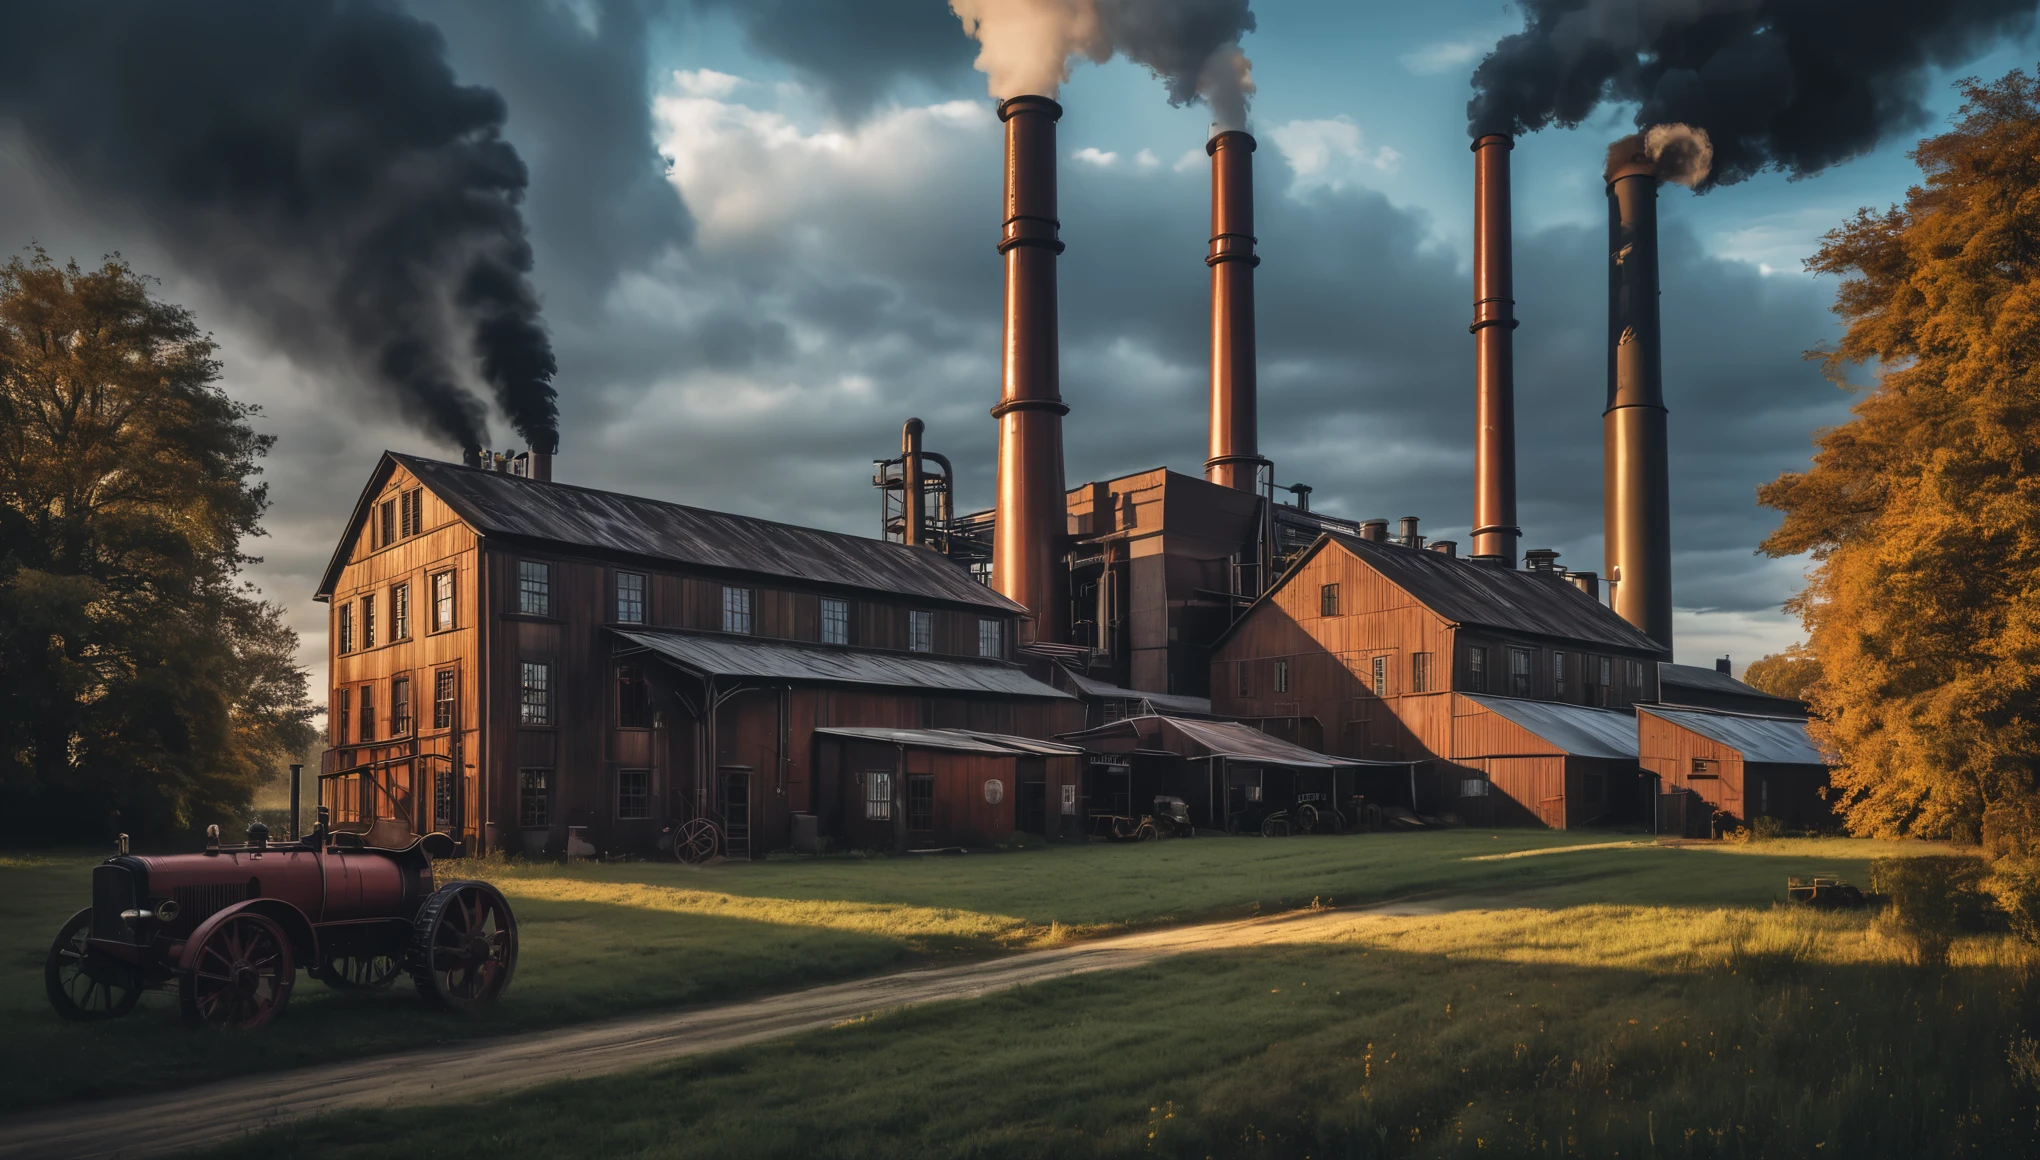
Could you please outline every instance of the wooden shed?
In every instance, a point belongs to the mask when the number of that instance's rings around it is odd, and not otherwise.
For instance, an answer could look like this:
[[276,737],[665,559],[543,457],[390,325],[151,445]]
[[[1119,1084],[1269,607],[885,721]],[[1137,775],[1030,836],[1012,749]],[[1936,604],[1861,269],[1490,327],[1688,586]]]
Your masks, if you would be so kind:
[[1718,814],[1721,827],[1748,826],[1756,817],[1771,816],[1794,828],[1825,828],[1835,818],[1822,794],[1828,783],[1828,766],[1807,733],[1805,720],[1795,717],[1761,716],[1695,709],[1654,706],[1638,708],[1639,760],[1658,777],[1667,800],[1667,830],[1706,837],[1714,831],[1709,814]]
[[817,807],[821,834],[853,847],[900,849],[997,845],[1011,840],[1017,832],[1053,836],[1081,835],[1083,819],[1076,807],[1080,747],[1003,734],[956,729],[896,729],[838,726],[814,730],[819,788]]
[[1629,711],[1461,693],[1454,695],[1453,764],[1479,776],[1457,776],[1457,785],[1441,786],[1441,795],[1453,800],[1452,811],[1473,825],[1527,824],[1567,830],[1602,822],[1648,821],[1651,798],[1642,781],[1637,755],[1637,719]]

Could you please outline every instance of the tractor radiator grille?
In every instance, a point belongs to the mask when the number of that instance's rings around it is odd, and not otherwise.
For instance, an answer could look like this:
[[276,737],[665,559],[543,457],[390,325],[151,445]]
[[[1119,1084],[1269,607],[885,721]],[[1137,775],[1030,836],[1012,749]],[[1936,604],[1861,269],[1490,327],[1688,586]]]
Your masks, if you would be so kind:
[[181,909],[172,935],[181,936],[189,933],[207,918],[226,907],[243,900],[247,894],[245,883],[177,886],[172,895]]
[[122,911],[136,908],[137,894],[135,874],[125,866],[102,864],[93,869],[92,884],[91,937],[99,939],[132,942],[137,941],[137,933],[134,927],[121,918]]

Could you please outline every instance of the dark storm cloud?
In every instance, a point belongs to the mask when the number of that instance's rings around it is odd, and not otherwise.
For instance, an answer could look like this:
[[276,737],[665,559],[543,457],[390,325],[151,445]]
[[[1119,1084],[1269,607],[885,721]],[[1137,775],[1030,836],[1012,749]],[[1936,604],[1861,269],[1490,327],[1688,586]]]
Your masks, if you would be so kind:
[[497,93],[456,83],[436,29],[373,0],[189,0],[15,0],[0,8],[0,114],[24,135],[40,163],[90,204],[122,214],[191,274],[214,283],[283,347],[308,354],[337,339],[416,421],[455,445],[480,445],[486,408],[462,383],[477,371],[515,427],[533,443],[550,442],[554,425],[553,356],[531,283],[532,254],[519,206],[528,175],[500,133],[506,110]]
[[751,49],[785,63],[826,94],[838,112],[853,117],[864,115],[904,76],[944,85],[969,73],[976,48],[942,0],[699,0],[673,0],[692,3],[701,12],[724,14],[741,29]]
[[1734,184],[1770,166],[1800,177],[1868,152],[1893,133],[1918,128],[1929,119],[1924,99],[1930,68],[1953,66],[1972,58],[1996,38],[2030,31],[2036,10],[2032,0],[1521,0],[1526,28],[1502,40],[1474,72],[1469,132],[1524,134],[1550,125],[1577,126],[1605,101],[1638,103],[1637,125],[1684,123],[1707,131],[1715,153],[1711,184]]

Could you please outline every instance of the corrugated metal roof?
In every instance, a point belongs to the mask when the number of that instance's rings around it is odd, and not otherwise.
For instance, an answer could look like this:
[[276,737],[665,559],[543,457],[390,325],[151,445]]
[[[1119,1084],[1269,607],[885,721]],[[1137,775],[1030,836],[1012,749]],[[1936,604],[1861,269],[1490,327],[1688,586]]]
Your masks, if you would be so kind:
[[1328,532],[1330,539],[1375,569],[1435,613],[1452,622],[1662,654],[1663,647],[1584,592],[1558,576],[1489,566],[1427,550]]
[[1081,695],[1094,698],[1144,701],[1156,709],[1175,714],[1211,715],[1211,699],[1191,696],[1155,693],[1128,689],[1097,681],[1065,668],[1064,672]]
[[[1581,757],[1634,760],[1638,755],[1638,736],[1635,716],[1620,710],[1474,694],[1459,694],[1522,727],[1570,755]],[[1457,756],[1476,757],[1480,754],[1466,754]]]
[[1797,718],[1766,717],[1658,707],[1639,707],[1639,711],[1659,717],[1738,751],[1747,762],[1786,764],[1826,765],[1825,759],[1808,734],[1805,721]]
[[950,729],[938,731],[966,736],[1038,756],[1064,756],[1081,755],[1084,751],[1082,747],[1024,737],[966,729]]
[[833,726],[814,729],[815,734],[854,740],[901,745],[916,748],[1009,757],[1045,752],[1037,746],[1050,745],[1048,752],[1058,755],[1080,754],[1082,749],[998,734],[982,734],[968,731],[936,729],[892,729],[877,727],[844,727]]
[[1237,722],[1187,719],[1161,715],[1147,715],[1123,720],[1087,730],[1060,735],[1068,741],[1116,736],[1131,737],[1143,743],[1157,740],[1156,734],[1172,733],[1202,751],[1202,755],[1252,761],[1295,768],[1327,769],[1376,765],[1403,765],[1330,756],[1301,747]]
[[1772,701],[1798,709],[1802,704],[1794,699],[1780,697],[1767,693],[1716,669],[1660,661],[1659,670],[1661,690],[1690,689],[1754,700]]
[[1023,609],[977,581],[963,567],[928,549],[554,482],[546,482],[392,452],[389,457],[413,473],[470,524],[486,535],[505,536],[618,553],[678,564],[910,596],[1013,613]]
[[1072,700],[1069,694],[1028,677],[1023,670],[1008,664],[854,650],[733,636],[611,627],[608,631],[692,672],[722,677],[871,685],[897,688]]

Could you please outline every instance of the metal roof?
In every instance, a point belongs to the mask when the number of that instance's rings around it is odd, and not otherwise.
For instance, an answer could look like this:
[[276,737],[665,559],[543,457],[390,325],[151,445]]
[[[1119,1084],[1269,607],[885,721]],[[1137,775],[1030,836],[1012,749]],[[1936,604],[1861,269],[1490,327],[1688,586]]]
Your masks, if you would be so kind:
[[[1633,760],[1638,756],[1637,722],[1631,713],[1619,710],[1476,694],[1458,694],[1520,726],[1569,755],[1590,758]],[[1485,755],[1468,754],[1459,756],[1476,757]]]
[[[932,551],[896,543],[492,471],[408,455],[385,453],[387,460],[405,467],[480,533],[629,555],[679,565],[775,577],[1018,613],[1021,607],[973,579],[965,568]],[[345,560],[344,544],[320,589],[329,593]]]
[[1123,688],[1089,678],[1064,667],[1063,672],[1070,680],[1079,694],[1086,697],[1143,701],[1156,709],[1175,714],[1212,715],[1211,699],[1191,696],[1148,692]]
[[1267,734],[1238,722],[1184,719],[1160,714],[1125,719],[1095,728],[1059,735],[1067,740],[1123,736],[1144,744],[1155,740],[1158,734],[1172,733],[1204,752],[1203,756],[1222,757],[1297,768],[1325,769],[1379,765],[1401,766],[1408,763],[1385,763],[1324,755]]
[[1067,693],[1028,677],[1022,669],[1008,664],[858,650],[727,635],[610,626],[609,631],[625,641],[648,650],[664,660],[704,676],[871,685],[908,689],[1073,700]]
[[1805,720],[1797,718],[1768,717],[1646,706],[1638,709],[1739,751],[1747,763],[1826,765],[1826,760],[1807,732]]
[[1688,689],[1758,701],[1769,701],[1796,709],[1803,707],[1800,701],[1767,693],[1716,669],[1660,661],[1659,668],[1661,696],[1669,697],[1676,689]]
[[1453,622],[1662,655],[1667,650],[1605,606],[1558,575],[1495,567],[1432,551],[1327,532],[1329,539],[1360,559],[1432,611]]
[[902,745],[915,748],[1004,756],[1041,755],[1065,756],[1082,754],[1083,750],[1079,747],[1001,734],[949,729],[893,729],[878,727],[849,727],[831,726],[814,729],[815,734],[855,740]]

